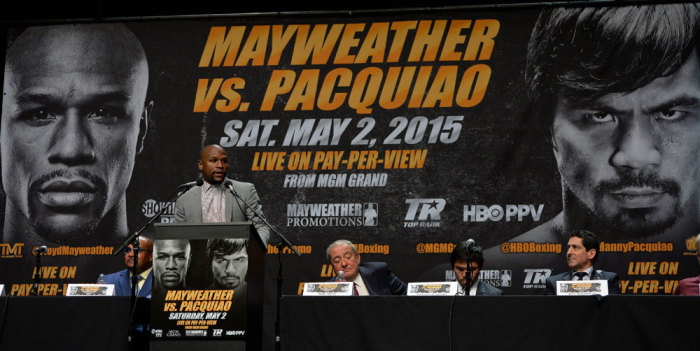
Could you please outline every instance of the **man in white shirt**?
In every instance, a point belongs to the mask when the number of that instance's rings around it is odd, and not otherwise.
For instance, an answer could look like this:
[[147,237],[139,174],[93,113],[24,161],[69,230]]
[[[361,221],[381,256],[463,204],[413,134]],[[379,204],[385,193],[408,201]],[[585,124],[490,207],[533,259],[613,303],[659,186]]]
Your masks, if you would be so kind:
[[351,242],[347,240],[337,240],[329,245],[326,252],[329,261],[338,275],[337,280],[340,279],[350,282],[354,282],[354,295],[406,295],[407,285],[391,272],[386,263],[382,262],[375,262],[361,263],[361,257],[355,245]]

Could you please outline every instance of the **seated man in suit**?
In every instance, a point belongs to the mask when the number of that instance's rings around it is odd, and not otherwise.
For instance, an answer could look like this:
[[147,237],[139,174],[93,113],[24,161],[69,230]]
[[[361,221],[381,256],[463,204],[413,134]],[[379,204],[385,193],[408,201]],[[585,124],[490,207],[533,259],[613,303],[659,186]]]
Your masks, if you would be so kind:
[[468,295],[472,296],[479,295],[503,295],[503,291],[479,279],[479,272],[483,267],[484,261],[482,248],[474,244],[473,240],[458,242],[451,254],[451,264],[457,280],[460,284],[460,288],[457,295]]
[[[140,277],[138,283],[136,297],[142,297],[151,298],[153,274],[152,273],[153,251],[153,242],[150,238],[143,236],[139,236],[139,250],[137,267],[137,271]],[[134,254],[133,245],[129,244],[124,250],[124,255],[125,263],[127,268],[121,271],[106,275],[101,279],[105,284],[115,284],[115,295],[120,296],[131,296],[131,276],[134,265]]]
[[548,277],[546,281],[546,295],[556,295],[556,282],[562,280],[608,280],[608,294],[621,294],[619,277],[616,273],[599,270],[595,270],[593,266],[598,257],[600,243],[594,233],[584,230],[575,230],[570,233],[570,237],[567,246],[566,259],[571,271]]
[[407,284],[402,281],[395,275],[391,271],[386,263],[382,262],[375,262],[361,263],[360,255],[357,249],[353,243],[347,240],[337,240],[329,245],[326,252],[329,261],[338,275],[338,278],[350,282],[354,282],[354,295],[405,295],[407,290]]
[[[674,295],[700,295],[700,274],[699,276],[682,279],[674,291]],[[700,263],[700,234],[696,236],[695,244],[696,242],[696,253],[699,265]]]

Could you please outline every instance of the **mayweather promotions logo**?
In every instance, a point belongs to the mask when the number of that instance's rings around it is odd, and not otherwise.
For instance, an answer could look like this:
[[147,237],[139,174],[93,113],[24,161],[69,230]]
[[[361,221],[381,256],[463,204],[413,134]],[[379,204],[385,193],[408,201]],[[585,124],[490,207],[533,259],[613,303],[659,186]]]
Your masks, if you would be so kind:
[[377,203],[328,203],[300,204],[296,203],[287,205],[287,227],[351,227],[376,226],[378,222],[378,213],[379,211]]

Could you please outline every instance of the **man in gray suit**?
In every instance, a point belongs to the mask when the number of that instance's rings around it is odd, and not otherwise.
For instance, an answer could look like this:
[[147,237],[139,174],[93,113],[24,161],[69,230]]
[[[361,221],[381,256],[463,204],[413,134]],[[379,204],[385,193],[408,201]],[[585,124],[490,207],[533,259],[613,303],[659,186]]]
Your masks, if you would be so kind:
[[[265,247],[270,239],[269,229],[258,215],[262,216],[261,203],[253,184],[235,181],[226,177],[228,166],[228,159],[226,151],[220,145],[208,145],[201,151],[198,166],[202,174],[203,185],[191,188],[176,201],[175,222],[180,223],[200,223],[252,221]],[[230,190],[232,188],[246,203],[234,196]]]
[[[459,295],[503,295],[503,291],[479,279],[479,272],[483,267],[484,261],[482,248],[474,243],[473,240],[459,242],[454,248],[451,255],[451,264],[457,280],[460,284]],[[469,277],[469,282],[466,281]]]

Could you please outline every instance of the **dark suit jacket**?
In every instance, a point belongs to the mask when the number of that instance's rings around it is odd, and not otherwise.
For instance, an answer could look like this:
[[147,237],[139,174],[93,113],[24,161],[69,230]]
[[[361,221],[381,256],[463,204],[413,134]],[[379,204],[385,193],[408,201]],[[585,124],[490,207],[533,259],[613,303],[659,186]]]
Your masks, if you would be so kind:
[[[608,294],[613,295],[617,294],[621,294],[620,283],[619,277],[616,273],[603,271],[594,269],[594,274],[591,280],[607,280],[608,284]],[[572,280],[573,274],[570,270],[569,272],[563,273],[557,275],[551,276],[546,279],[546,286],[545,295],[556,295],[556,282],[562,280]]]
[[[124,269],[124,270],[103,276],[104,283],[115,285],[115,296],[130,296],[131,294],[130,274],[128,269]],[[141,289],[136,296],[140,297],[151,298],[152,290],[153,270],[150,271]]]
[[[232,195],[228,190],[225,195],[226,220],[232,222],[240,222],[250,220],[254,225],[265,246],[269,243],[270,237],[269,229],[255,213]],[[176,201],[175,220],[176,223],[202,223],[203,220],[201,199],[202,195],[202,186],[196,186],[191,188],[186,192]],[[225,182],[231,181],[234,189],[245,201],[250,207],[254,208],[257,212],[262,214],[262,207],[260,200],[253,184],[231,180],[226,177]]]
[[359,268],[359,272],[367,288],[370,295],[405,295],[407,290],[407,284],[402,281],[395,275],[391,271],[386,263],[382,262],[368,262],[360,264]]
[[477,288],[476,295],[479,296],[487,296],[492,295],[490,296],[499,295],[504,295],[503,291],[481,280],[480,279],[477,283]]

